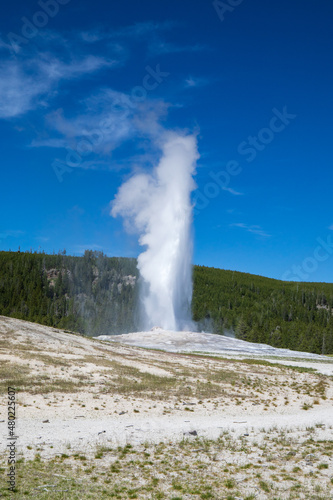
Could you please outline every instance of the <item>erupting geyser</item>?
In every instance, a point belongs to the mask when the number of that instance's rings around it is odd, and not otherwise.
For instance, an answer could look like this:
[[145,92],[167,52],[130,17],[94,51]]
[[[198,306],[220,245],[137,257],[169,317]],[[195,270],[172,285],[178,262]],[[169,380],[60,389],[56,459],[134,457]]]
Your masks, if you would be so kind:
[[144,328],[148,329],[156,325],[168,330],[180,330],[191,324],[192,275],[192,214],[191,193],[195,187],[193,177],[198,156],[196,137],[192,135],[182,135],[174,133],[166,133],[162,148],[162,156],[158,164],[150,174],[142,173],[136,174],[121,186],[112,204],[111,214],[114,216],[121,215],[125,220],[126,227],[139,233],[139,243],[146,248],[138,257],[138,267],[144,282],[142,289],[142,298],[145,320]]

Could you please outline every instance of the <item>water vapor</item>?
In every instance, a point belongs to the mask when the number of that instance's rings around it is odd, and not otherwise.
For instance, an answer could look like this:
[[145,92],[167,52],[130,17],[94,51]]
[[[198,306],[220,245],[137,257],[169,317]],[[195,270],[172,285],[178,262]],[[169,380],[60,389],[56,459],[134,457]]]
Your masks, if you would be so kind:
[[160,160],[150,173],[140,173],[133,176],[121,186],[112,204],[111,214],[115,217],[119,215],[123,217],[128,230],[133,230],[139,234],[139,243],[146,249],[138,256],[138,267],[143,280],[142,299],[144,314],[144,330],[157,326],[170,330],[181,330],[191,324],[192,274],[192,214],[191,193],[195,188],[193,177],[198,156],[196,137],[172,132],[163,134],[162,153]]

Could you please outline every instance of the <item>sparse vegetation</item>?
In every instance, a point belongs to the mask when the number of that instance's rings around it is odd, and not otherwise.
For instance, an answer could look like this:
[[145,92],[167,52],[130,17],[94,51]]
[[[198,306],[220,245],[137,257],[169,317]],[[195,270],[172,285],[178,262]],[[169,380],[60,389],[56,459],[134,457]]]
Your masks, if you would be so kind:
[[[203,440],[199,438],[184,440],[180,443],[166,443],[119,447],[98,448],[88,456],[76,453],[57,456],[50,460],[41,459],[40,454],[36,454],[34,459],[28,460],[21,459],[17,465],[18,483],[15,498],[30,498],[63,500],[120,498],[159,499],[183,498],[204,499],[240,498],[251,500],[257,498],[259,491],[271,498],[291,499],[318,498],[320,484],[320,498],[332,498],[333,486],[330,476],[333,471],[332,466],[327,462],[319,462],[315,476],[311,464],[307,465],[308,456],[315,448],[318,459],[332,453],[333,441],[309,440],[309,432],[305,431],[298,433],[298,440],[286,441],[284,432],[273,429],[247,443],[241,443],[238,438],[225,431],[217,440]],[[9,493],[5,486],[0,486],[0,497],[9,498]],[[251,457],[255,454],[263,457],[257,463],[251,463]],[[5,457],[1,456],[1,473],[5,470]],[[274,449],[274,458],[267,454],[267,448]],[[290,460],[286,463],[283,457],[287,454],[292,451]],[[285,497],[285,491],[291,492]]]
[[[294,421],[291,428],[281,429],[277,426],[243,429],[249,414],[260,417],[266,413],[302,412],[302,405],[308,405],[309,413],[331,405],[333,379],[315,370],[305,370],[280,364],[278,360],[228,359],[211,356],[150,351],[96,340],[2,317],[0,324],[0,343],[6,340],[6,347],[0,347],[0,388],[4,397],[9,383],[17,388],[19,415],[29,415],[41,421],[43,439],[27,442],[19,451],[17,466],[17,492],[11,497],[4,483],[0,488],[0,496],[4,498],[27,498],[66,500],[117,498],[160,499],[182,498],[205,499],[279,499],[283,500],[331,498],[333,491],[331,458],[333,450],[333,441],[327,439],[328,423],[313,422],[304,429],[297,429]],[[62,418],[62,413],[76,418],[109,419],[111,423],[125,418],[125,432],[118,436],[121,444],[116,446],[105,425],[95,433],[100,445],[79,447],[66,436],[61,446],[44,439],[48,430],[54,427],[53,415]],[[188,423],[190,432],[184,432],[177,443],[173,437],[158,444],[137,440],[136,423],[161,417],[168,419],[178,416]],[[208,415],[220,419],[223,428],[223,417],[232,415],[233,427],[216,430],[217,439],[207,439],[200,430],[194,431],[192,425],[196,418]],[[7,470],[6,455],[0,455],[1,475]]]

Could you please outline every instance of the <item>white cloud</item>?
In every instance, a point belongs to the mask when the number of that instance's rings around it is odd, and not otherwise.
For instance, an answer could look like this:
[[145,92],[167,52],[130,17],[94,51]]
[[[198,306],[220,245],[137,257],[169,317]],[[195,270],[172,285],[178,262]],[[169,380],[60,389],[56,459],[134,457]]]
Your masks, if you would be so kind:
[[117,65],[117,61],[107,60],[104,58],[91,55],[86,56],[80,59],[73,59],[67,63],[65,63],[56,58],[51,58],[47,55],[44,55],[38,66],[40,75],[47,78],[51,81],[59,81],[65,79],[72,79],[87,74],[93,73],[105,67],[109,67]]
[[[86,169],[100,169],[111,168],[112,170],[122,168],[116,159],[108,168],[103,158],[95,162],[88,157],[91,152],[109,156],[111,152],[125,142],[135,137],[140,142],[140,138],[148,136],[157,138],[162,129],[159,122],[167,114],[168,104],[163,101],[147,99],[143,102],[136,102],[130,95],[107,88],[105,88],[81,102],[82,106],[81,113],[73,117],[66,117],[62,109],[49,113],[46,117],[46,124],[51,133],[57,133],[58,137],[54,138],[40,138],[33,141],[31,147],[69,148],[81,156],[81,160],[77,166]],[[141,166],[147,159],[147,154],[141,154]]]
[[[172,22],[161,23],[149,21],[111,30],[93,30],[61,34],[49,30],[45,31],[43,38],[38,35],[34,41],[12,59],[8,57],[0,63],[0,69],[2,76],[0,83],[0,118],[9,119],[21,116],[40,107],[44,107],[45,126],[43,131],[31,142],[30,147],[63,149],[62,161],[67,163],[66,157],[74,151],[81,157],[77,167],[87,169],[107,168],[106,162],[109,158],[112,151],[127,141],[134,139],[130,153],[127,158],[133,157],[139,149],[143,157],[148,153],[156,154],[156,142],[152,141],[155,146],[150,146],[146,136],[157,139],[163,129],[161,122],[166,115],[170,105],[163,100],[151,98],[154,94],[146,95],[143,81],[137,81],[139,94],[129,93],[120,92],[107,87],[94,92],[88,98],[75,102],[75,112],[70,105],[66,113],[61,109],[47,110],[51,102],[62,90],[64,82],[76,80],[92,75],[104,69],[109,69],[123,64],[127,57],[125,46],[145,36],[149,43],[164,30],[168,30],[177,25]],[[165,53],[189,50],[201,50],[202,46],[183,47],[162,42],[158,49]],[[103,56],[87,54],[92,49],[91,45],[102,41]],[[94,157],[87,157],[91,153],[103,155],[94,162]],[[113,160],[114,168],[119,168],[121,161]],[[135,166],[139,168],[144,162],[138,161]],[[39,50],[42,42],[44,50]],[[93,46],[95,54],[98,47]],[[143,98],[140,94],[141,88],[143,92]]]
[[22,114],[32,109],[35,105],[37,98],[40,97],[49,90],[49,83],[42,79],[37,79],[32,75],[26,74],[16,62],[7,62],[0,65],[1,78],[0,81],[0,118],[11,118]]
[[[133,113],[133,106],[126,95],[109,89],[104,89],[99,95],[93,96],[85,101],[83,112],[72,118],[65,117],[61,109],[51,113],[46,117],[47,123],[51,129],[62,136],[58,141],[63,140],[66,147],[76,148],[87,147],[97,152],[101,152],[108,153],[124,141],[128,139],[134,134]],[[47,145],[47,141],[42,141],[42,145]]]
[[333,223],[331,226],[330,225],[328,229],[333,231]]
[[42,53],[29,60],[20,62],[17,60],[3,60],[0,64],[0,71],[1,75],[0,84],[0,118],[7,119],[22,115],[40,105],[45,106],[60,82],[64,80],[71,80],[85,75],[94,73],[102,68],[114,66],[118,62],[90,55],[80,58],[72,58],[68,63],[44,53]]
[[260,226],[256,225],[248,225],[244,223],[234,223],[229,225],[231,226],[229,227],[238,227],[243,229],[247,231],[248,232],[264,237],[269,237],[272,235],[267,234]]

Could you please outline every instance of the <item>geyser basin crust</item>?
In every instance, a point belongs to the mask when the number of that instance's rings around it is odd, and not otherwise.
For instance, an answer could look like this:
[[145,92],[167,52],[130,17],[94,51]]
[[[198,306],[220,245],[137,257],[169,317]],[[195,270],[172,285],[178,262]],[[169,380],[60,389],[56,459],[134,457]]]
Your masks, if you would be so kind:
[[[274,472],[285,469],[284,477],[295,477],[293,470],[296,465],[303,469],[304,498],[313,498],[318,483],[324,488],[326,482],[330,485],[333,467],[327,456],[331,453],[333,380],[333,362],[332,358],[291,360],[282,358],[272,364],[248,363],[231,351],[225,357],[239,358],[230,360],[222,357],[188,355],[140,348],[117,342],[100,341],[56,329],[11,318],[0,317],[0,361],[3,401],[7,398],[8,386],[18,387],[18,456],[27,458],[20,469],[20,483],[30,498],[36,496],[36,481],[31,481],[30,491],[24,482],[23,469],[31,475],[30,458],[37,473],[37,487],[62,481],[67,490],[72,473],[76,481],[76,498],[85,498],[85,491],[91,492],[91,485],[95,485],[96,471],[106,471],[108,476],[101,475],[99,498],[103,497],[102,489],[110,496],[115,484],[126,484],[142,498],[146,498],[146,485],[153,484],[153,478],[159,477],[168,498],[174,496],[173,476],[164,474],[166,466],[187,478],[189,472],[182,470],[184,463],[190,472],[199,470],[207,485],[214,485],[215,477],[226,481],[225,463],[235,464],[228,467],[230,479],[249,477],[248,483],[241,478],[237,486],[243,499],[260,490],[260,481],[272,482]],[[188,332],[165,332],[158,329],[147,333],[159,344],[159,338],[200,338],[217,338],[208,334],[192,334]],[[0,433],[7,438],[7,404],[0,406]],[[5,469],[8,464],[7,439],[0,441],[1,466]],[[290,491],[289,483],[278,481],[279,490],[274,490],[276,498],[284,498]],[[279,366],[286,363],[303,366],[312,365],[317,371],[292,369]],[[310,452],[316,454],[310,465],[304,461]],[[142,491],[138,479],[143,470],[145,475]],[[331,498],[331,490],[322,490],[323,498]],[[147,454],[154,458],[153,466],[147,466]],[[248,463],[257,467],[248,469],[239,467]],[[225,498],[226,494],[216,491],[216,498]],[[322,470],[317,466],[325,462],[330,466]],[[307,474],[313,470],[316,475],[313,480]],[[52,496],[57,486],[43,496]],[[261,474],[256,484],[256,468]],[[75,498],[66,491],[66,498]],[[33,460],[37,453],[41,459]],[[231,345],[242,345],[236,341]]]
[[156,349],[161,349],[171,352],[202,352],[227,355],[264,356],[271,356],[316,359],[322,359],[326,357],[320,355],[304,352],[294,351],[287,349],[275,348],[266,344],[252,343],[237,339],[215,334],[201,332],[201,333],[186,331],[172,331],[154,327],[151,331],[138,332],[114,336],[103,335],[95,338],[101,340],[105,340],[113,342],[119,342],[130,345],[141,347]]

